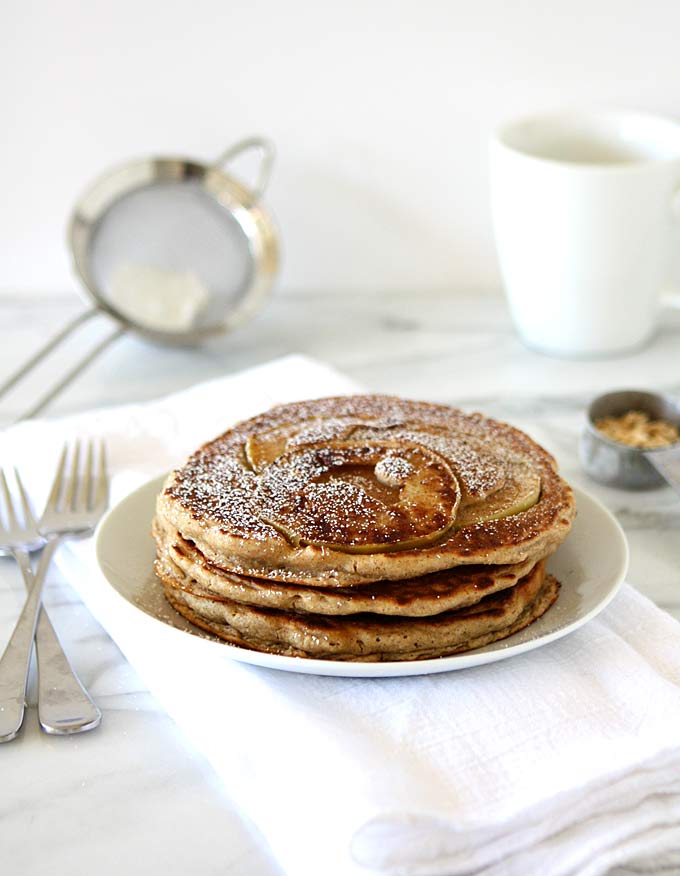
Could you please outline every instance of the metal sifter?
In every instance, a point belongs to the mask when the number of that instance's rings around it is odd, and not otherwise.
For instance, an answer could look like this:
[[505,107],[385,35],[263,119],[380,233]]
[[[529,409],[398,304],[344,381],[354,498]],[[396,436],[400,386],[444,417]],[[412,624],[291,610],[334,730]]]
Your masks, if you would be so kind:
[[[91,307],[65,326],[0,387],[0,398],[70,335],[97,314],[106,313],[117,323],[113,331],[52,387],[21,419],[36,415],[114,341],[129,331],[165,345],[195,345],[208,337],[231,330],[255,314],[262,305],[273,284],[279,263],[277,237],[272,221],[259,202],[269,179],[274,155],[273,145],[263,137],[250,137],[231,146],[212,165],[174,157],[151,157],[127,163],[100,176],[80,198],[69,221],[68,238],[76,272]],[[249,187],[233,178],[225,168],[238,156],[256,149],[259,159],[255,182]]]

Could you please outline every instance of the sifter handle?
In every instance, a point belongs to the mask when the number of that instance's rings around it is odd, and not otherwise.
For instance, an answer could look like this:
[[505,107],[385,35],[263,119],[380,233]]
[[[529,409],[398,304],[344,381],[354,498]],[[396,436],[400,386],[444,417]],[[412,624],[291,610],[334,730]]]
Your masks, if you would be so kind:
[[56,348],[74,331],[94,316],[100,312],[98,308],[93,308],[78,315],[54,336],[35,354],[29,359],[0,386],[0,398],[2,397],[30,372],[50,353]]
[[126,333],[128,327],[122,326],[116,329],[109,336],[99,343],[71,369],[65,375],[59,382],[55,385],[32,407],[15,420],[14,423],[33,418],[39,413],[86,368],[112,343]]
[[254,136],[239,141],[227,149],[214,163],[214,167],[221,168],[228,164],[238,156],[245,152],[255,149],[261,153],[259,169],[256,179],[253,185],[249,187],[253,203],[258,203],[269,181],[275,156],[275,148],[271,141],[263,137]]

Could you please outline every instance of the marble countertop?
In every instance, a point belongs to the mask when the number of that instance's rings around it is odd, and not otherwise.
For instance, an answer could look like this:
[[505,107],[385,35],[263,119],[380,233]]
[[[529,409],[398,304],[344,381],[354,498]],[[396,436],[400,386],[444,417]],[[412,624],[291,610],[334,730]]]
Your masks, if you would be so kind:
[[[567,479],[600,497],[623,525],[631,545],[630,583],[680,620],[677,537],[680,520],[680,501],[670,489],[635,494],[601,487],[590,482],[580,468],[576,447],[586,404],[593,395],[613,388],[646,387],[679,395],[680,315],[669,314],[653,343],[633,356],[595,361],[570,361],[547,358],[524,348],[513,331],[502,296],[480,293],[375,295],[278,295],[249,326],[196,350],[158,348],[128,336],[117,342],[49,409],[50,416],[133,400],[145,400],[292,352],[302,352],[332,364],[370,389],[456,404],[525,426],[533,425],[548,437]],[[4,871],[25,876],[102,873],[225,874],[281,876],[255,826],[245,822],[201,754],[192,749],[70,587],[53,572],[44,598],[65,648],[105,715],[97,731],[70,738],[50,738],[38,731],[33,679],[25,728],[17,740],[1,748],[0,817],[0,858]],[[75,296],[47,298],[0,295],[0,380],[81,307]],[[0,422],[8,422],[22,412],[55,373],[72,365],[78,354],[99,343],[111,328],[102,317],[94,322],[22,387],[0,402]],[[0,634],[4,643],[21,606],[22,594],[12,562],[0,560]]]

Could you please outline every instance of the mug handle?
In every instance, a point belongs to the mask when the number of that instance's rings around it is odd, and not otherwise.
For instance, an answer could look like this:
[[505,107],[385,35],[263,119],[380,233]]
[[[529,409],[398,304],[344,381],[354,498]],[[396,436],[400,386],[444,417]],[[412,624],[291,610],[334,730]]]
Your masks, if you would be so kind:
[[[680,310],[680,290],[675,286],[670,286],[661,290],[660,302],[662,308]],[[680,184],[671,195],[670,204],[670,210],[672,219],[680,225]]]
[[255,181],[249,188],[253,205],[259,201],[266,187],[270,177],[275,155],[274,144],[266,138],[258,136],[253,136],[239,141],[228,148],[214,163],[215,168],[222,169],[237,157],[243,153],[254,149],[260,151],[260,165]]

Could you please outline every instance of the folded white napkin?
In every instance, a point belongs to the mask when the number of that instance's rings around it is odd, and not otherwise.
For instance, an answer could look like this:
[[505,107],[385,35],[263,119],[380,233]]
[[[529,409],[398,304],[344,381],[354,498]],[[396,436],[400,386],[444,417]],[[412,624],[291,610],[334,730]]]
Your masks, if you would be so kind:
[[[60,568],[172,717],[213,764],[233,797],[261,829],[287,876],[348,876],[375,872],[419,876],[482,874],[486,876],[595,876],[625,862],[637,872],[678,872],[680,845],[680,625],[626,585],[602,615],[559,642],[506,661],[442,675],[383,680],[330,678],[279,672],[208,657],[191,646],[177,648],[177,640],[115,595],[97,571],[91,541],[70,544],[59,553]],[[290,357],[242,374],[211,382],[154,403],[92,412],[63,420],[20,424],[0,437],[3,459],[30,460],[38,447],[54,449],[35,467],[22,466],[35,491],[49,479],[60,441],[77,434],[107,436],[115,500],[150,477],[180,463],[187,453],[234,422],[279,401],[352,391],[352,384],[330,369],[299,357]]]

